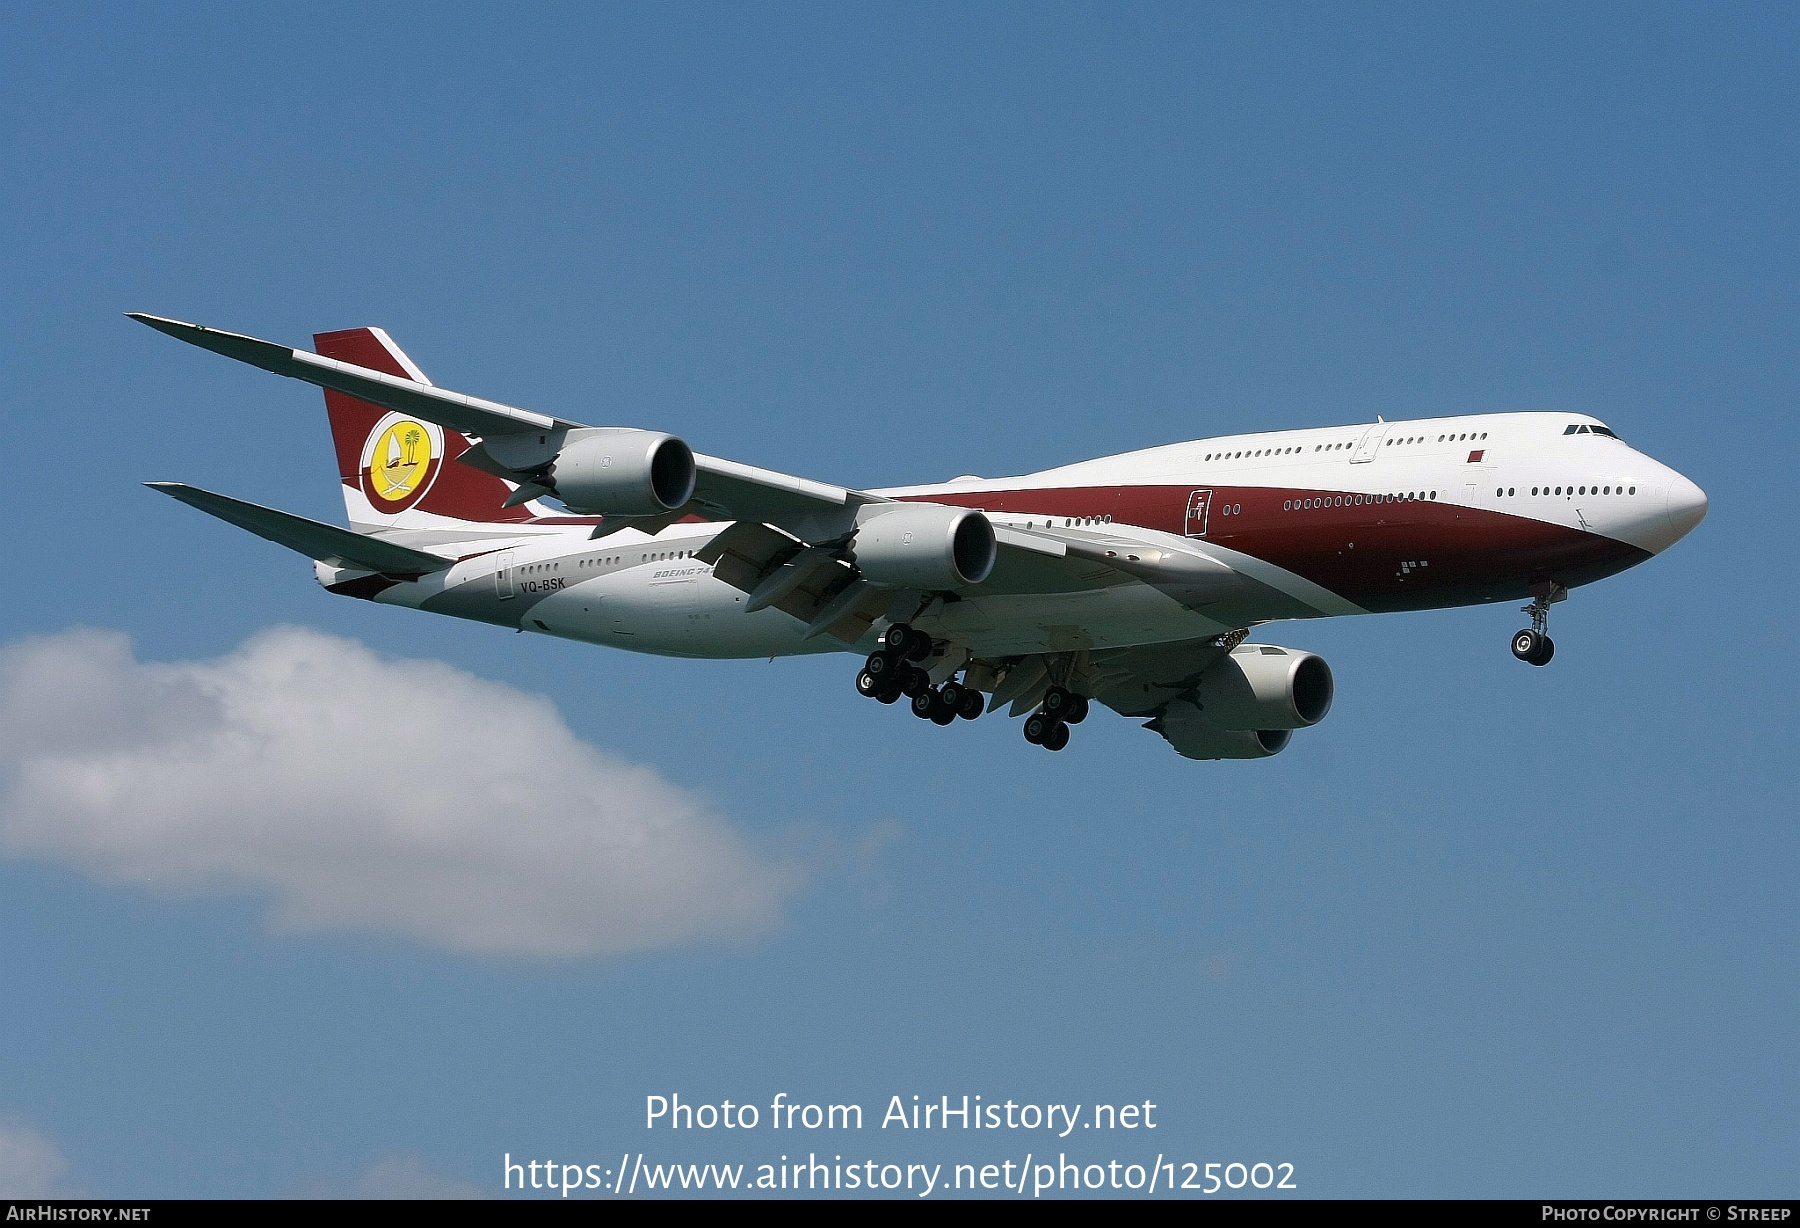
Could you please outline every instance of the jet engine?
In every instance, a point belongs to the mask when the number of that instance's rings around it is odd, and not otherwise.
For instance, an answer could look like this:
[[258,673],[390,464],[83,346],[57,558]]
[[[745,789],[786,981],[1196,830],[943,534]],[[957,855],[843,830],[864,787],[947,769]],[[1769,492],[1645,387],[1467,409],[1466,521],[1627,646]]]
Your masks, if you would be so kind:
[[998,550],[995,532],[987,517],[977,510],[934,504],[903,504],[878,513],[858,529],[853,542],[854,561],[865,579],[878,586],[907,589],[936,590],[957,589],[982,583],[994,568]]
[[1162,735],[1179,754],[1195,760],[1254,759],[1269,757],[1285,749],[1292,736],[1292,730],[1282,729],[1249,731],[1225,729],[1211,721],[1191,702],[1179,700],[1169,704],[1162,715],[1149,723],[1148,727]]
[[541,480],[569,509],[582,513],[621,516],[655,515],[679,509],[691,499],[698,478],[693,453],[683,441],[669,434],[633,429],[586,429],[571,431]]
[[698,478],[697,464],[689,447],[676,436],[634,428],[560,428],[554,431],[491,434],[459,456],[458,461],[518,485],[506,507],[547,495],[555,496],[575,512],[620,517],[658,516],[682,507],[692,498]]
[[1242,644],[1200,676],[1193,701],[1210,722],[1223,730],[1244,731],[1291,730],[1316,725],[1328,712],[1334,696],[1334,680],[1326,662],[1315,654],[1268,645]]

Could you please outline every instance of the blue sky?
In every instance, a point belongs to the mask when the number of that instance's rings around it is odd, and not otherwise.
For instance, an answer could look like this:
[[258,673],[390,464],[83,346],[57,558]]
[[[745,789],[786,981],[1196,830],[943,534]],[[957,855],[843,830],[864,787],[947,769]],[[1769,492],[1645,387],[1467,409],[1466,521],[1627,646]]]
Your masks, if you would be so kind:
[[[10,835],[0,865],[0,1148],[13,1139],[14,1187],[125,1196],[368,1191],[386,1175],[495,1193],[502,1155],[773,1160],[785,1140],[645,1134],[643,1098],[858,1100],[872,1111],[892,1094],[1160,1104],[1156,1136],[1088,1144],[1093,1159],[1290,1160],[1311,1195],[1792,1195],[1800,1162],[1794,567],[1791,523],[1800,347],[1800,15],[1782,6],[1138,7],[441,10],[17,9],[0,16],[0,199],[10,600],[0,606],[0,644],[87,626],[127,634],[140,662],[209,663],[286,624],[549,698],[575,740],[652,774],[764,867],[801,867],[753,937],[652,942],[622,954],[486,955],[376,927],[283,928],[263,879],[144,887]],[[1012,472],[1211,433],[1468,411],[1563,407],[1592,413],[1708,490],[1711,516],[1678,548],[1555,609],[1556,663],[1532,671],[1507,654],[1516,611],[1487,609],[1275,626],[1261,637],[1324,653],[1339,681],[1330,719],[1266,763],[1190,764],[1133,723],[1102,713],[1052,757],[997,719],[944,731],[857,699],[850,658],[717,664],[636,657],[330,598],[295,558],[137,486],[180,479],[327,519],[342,515],[317,394],[177,345],[121,318],[140,309],[298,343],[316,330],[382,324],[439,384],[582,419],[673,429],[706,452],[860,486]],[[819,1149],[945,1163],[1020,1155],[1045,1140],[898,1137],[873,1128]],[[580,834],[579,812],[539,829],[533,858]]]

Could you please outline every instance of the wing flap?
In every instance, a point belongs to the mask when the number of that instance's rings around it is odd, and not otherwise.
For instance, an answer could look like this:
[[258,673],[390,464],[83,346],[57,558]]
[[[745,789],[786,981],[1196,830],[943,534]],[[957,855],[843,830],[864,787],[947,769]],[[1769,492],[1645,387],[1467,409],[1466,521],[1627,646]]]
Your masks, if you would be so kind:
[[422,575],[448,567],[454,560],[369,537],[349,530],[178,483],[154,482],[145,485],[256,535],[329,565],[397,575]]

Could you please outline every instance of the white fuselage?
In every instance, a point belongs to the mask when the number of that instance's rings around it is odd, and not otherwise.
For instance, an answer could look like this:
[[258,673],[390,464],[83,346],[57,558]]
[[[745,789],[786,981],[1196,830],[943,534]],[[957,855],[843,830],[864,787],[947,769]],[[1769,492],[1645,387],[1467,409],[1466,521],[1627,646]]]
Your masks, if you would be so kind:
[[[1693,482],[1607,433],[1591,418],[1563,412],[1483,415],[1215,438],[1118,455],[1011,479],[970,479],[873,493],[981,508],[996,525],[1052,529],[1128,549],[1182,548],[1243,579],[1242,593],[1205,610],[1192,607],[1148,584],[1118,584],[1099,567],[1088,582],[1058,591],[984,595],[978,585],[928,616],[927,630],[983,656],[1148,644],[1214,635],[1254,622],[1509,599],[1530,589],[1536,575],[1566,586],[1588,582],[1662,551],[1704,516],[1706,497]],[[464,556],[448,570],[382,589],[373,599],[643,652],[705,658],[755,657],[866,648],[825,637],[803,638],[805,625],[775,607],[745,613],[746,596],[692,557],[728,525],[681,522],[651,536],[629,529],[592,541],[587,526],[485,527],[481,536],[456,543],[457,524],[447,521],[432,536],[435,551]],[[336,587],[345,573],[320,564],[320,582]]]

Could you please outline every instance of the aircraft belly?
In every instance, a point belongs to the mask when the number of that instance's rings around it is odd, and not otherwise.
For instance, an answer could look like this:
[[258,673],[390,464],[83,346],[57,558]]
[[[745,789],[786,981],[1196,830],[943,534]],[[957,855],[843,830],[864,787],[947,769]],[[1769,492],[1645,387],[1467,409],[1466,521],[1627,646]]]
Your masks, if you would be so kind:
[[640,568],[567,587],[540,600],[528,610],[521,625],[530,630],[647,653],[704,658],[748,658],[839,651],[847,646],[826,636],[802,643],[803,624],[773,607],[747,615],[743,609],[744,593],[710,576],[702,564],[689,564],[666,569]]
[[[375,597],[378,601],[646,653],[704,658],[748,658],[867,650],[871,645],[851,646],[826,635],[803,641],[804,623],[773,607],[750,614],[743,612],[744,592],[718,581],[698,562],[639,567],[570,584],[541,597],[520,591],[510,598],[499,597],[491,564],[472,559],[442,575],[392,586]],[[1131,583],[1072,592],[969,596],[926,615],[920,625],[979,654],[996,655],[1118,647],[1219,634],[1246,623],[1239,609],[1192,610],[1149,585]],[[1270,609],[1266,617],[1293,616]]]
[[1190,610],[1147,585],[1130,584],[1070,593],[982,596],[952,603],[935,615],[920,620],[921,627],[968,646],[976,655],[998,655],[1129,646],[1220,634],[1233,628]]

